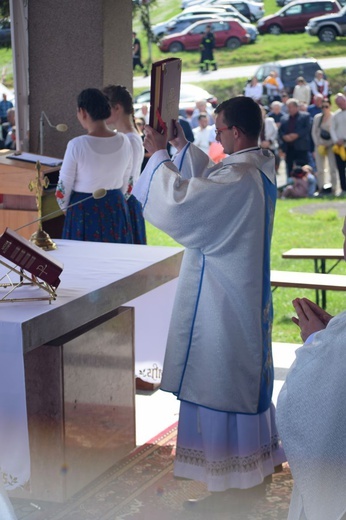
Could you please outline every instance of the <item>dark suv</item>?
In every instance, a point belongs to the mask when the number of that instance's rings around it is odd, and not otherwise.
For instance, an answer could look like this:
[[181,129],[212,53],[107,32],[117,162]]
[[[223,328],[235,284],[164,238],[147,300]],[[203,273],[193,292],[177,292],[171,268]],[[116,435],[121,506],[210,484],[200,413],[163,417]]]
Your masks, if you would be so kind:
[[305,31],[309,34],[313,36],[318,36],[319,40],[323,42],[331,42],[335,40],[339,36],[346,36],[346,5],[339,13],[317,17],[311,18],[306,26]]
[[340,4],[335,0],[299,0],[297,1],[291,2],[276,13],[272,15],[266,16],[257,21],[257,27],[260,33],[261,34],[267,33],[277,35],[283,33],[304,32],[306,26],[310,18],[327,14],[335,13],[340,11]]
[[275,62],[271,62],[265,63],[259,66],[255,73],[255,75],[261,83],[269,74],[273,70],[277,71],[283,83],[285,90],[291,95],[296,84],[296,81],[299,76],[303,76],[308,83],[314,80],[315,72],[322,69],[316,59],[310,58],[297,58],[293,59],[282,60]]

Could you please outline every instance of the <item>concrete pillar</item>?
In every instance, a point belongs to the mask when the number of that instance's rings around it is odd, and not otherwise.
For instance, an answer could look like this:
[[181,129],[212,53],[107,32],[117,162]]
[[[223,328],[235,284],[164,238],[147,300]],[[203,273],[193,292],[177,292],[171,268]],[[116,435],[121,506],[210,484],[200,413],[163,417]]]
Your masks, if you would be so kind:
[[68,141],[72,138],[85,132],[76,119],[76,98],[82,89],[91,87],[100,88],[109,83],[117,83],[125,85],[132,91],[132,0],[29,0],[28,5],[29,56],[30,120],[29,152],[40,153],[40,118],[43,110],[54,126],[61,123],[68,125],[68,130],[63,133],[49,127],[48,123],[44,119],[44,133],[43,154],[55,157],[62,158]]

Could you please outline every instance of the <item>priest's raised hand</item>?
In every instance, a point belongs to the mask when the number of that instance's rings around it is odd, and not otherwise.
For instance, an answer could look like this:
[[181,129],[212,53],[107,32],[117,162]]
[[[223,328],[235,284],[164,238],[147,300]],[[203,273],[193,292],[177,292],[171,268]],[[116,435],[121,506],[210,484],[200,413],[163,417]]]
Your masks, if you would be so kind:
[[167,138],[167,129],[164,130],[163,133],[160,133],[147,124],[144,129],[144,133],[145,137],[143,143],[145,148],[151,155],[160,150],[165,150],[167,146],[168,139]]

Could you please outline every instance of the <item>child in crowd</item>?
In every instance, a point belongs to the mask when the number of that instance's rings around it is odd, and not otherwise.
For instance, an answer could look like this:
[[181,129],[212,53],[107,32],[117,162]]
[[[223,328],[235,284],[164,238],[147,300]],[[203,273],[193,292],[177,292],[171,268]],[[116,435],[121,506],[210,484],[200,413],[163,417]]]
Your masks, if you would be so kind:
[[313,174],[312,169],[310,165],[306,165],[302,166],[298,166],[294,168],[291,174],[292,183],[284,187],[284,188],[281,194],[281,198],[301,198],[312,197],[316,190],[316,179]]
[[313,197],[315,193],[317,190],[317,180],[312,168],[313,167],[308,164],[307,164],[302,167],[302,170],[306,172],[307,173],[308,187],[308,197]]

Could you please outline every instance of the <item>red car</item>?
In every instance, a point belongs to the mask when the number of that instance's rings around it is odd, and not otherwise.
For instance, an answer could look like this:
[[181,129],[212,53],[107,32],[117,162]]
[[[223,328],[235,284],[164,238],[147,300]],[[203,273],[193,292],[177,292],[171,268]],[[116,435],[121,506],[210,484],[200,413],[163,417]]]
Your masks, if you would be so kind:
[[339,3],[335,0],[301,0],[297,1],[291,2],[276,13],[262,18],[257,23],[258,32],[262,34],[268,33],[277,35],[283,33],[304,32],[306,25],[311,18],[324,15],[338,12],[341,9]]
[[234,49],[238,47],[242,44],[246,44],[250,42],[250,36],[240,22],[234,19],[226,20],[220,20],[210,19],[196,22],[185,29],[181,32],[165,36],[159,41],[159,47],[161,51],[174,53],[186,50],[198,50],[202,39],[202,35],[205,31],[207,25],[210,25],[215,38],[215,47],[226,47],[230,49]]

